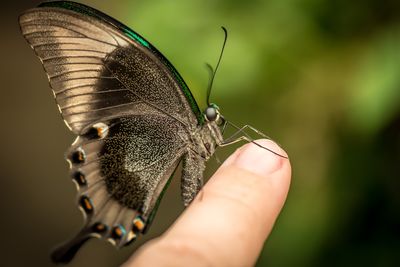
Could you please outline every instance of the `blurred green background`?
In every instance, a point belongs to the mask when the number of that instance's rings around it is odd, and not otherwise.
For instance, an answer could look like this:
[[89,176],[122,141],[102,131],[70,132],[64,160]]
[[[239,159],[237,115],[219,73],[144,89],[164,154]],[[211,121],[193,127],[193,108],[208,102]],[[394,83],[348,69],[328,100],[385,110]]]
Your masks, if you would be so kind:
[[[238,124],[250,124],[273,137],[288,151],[293,167],[293,180],[287,203],[256,266],[400,266],[400,0],[336,0],[273,0],[231,1],[200,0],[112,1],[88,0],[82,2],[99,9],[125,23],[148,39],[174,64],[186,81],[200,104],[204,104],[208,75],[203,63],[216,64],[223,38],[221,24],[229,30],[229,37],[222,63],[213,88],[212,101],[218,104],[227,118]],[[21,12],[36,5],[39,1],[9,1],[1,7],[1,79],[0,132],[1,202],[1,266],[51,266],[48,253],[53,246],[77,231],[82,224],[82,217],[74,202],[76,190],[69,178],[63,154],[73,139],[61,119],[40,62],[20,34],[17,19]],[[176,177],[165,198],[150,232],[133,245],[118,251],[105,242],[94,240],[82,249],[70,266],[115,266],[125,261],[140,244],[162,233],[183,210],[179,195],[179,177]],[[225,158],[234,148],[219,150],[218,157]],[[210,161],[207,178],[218,165]]]

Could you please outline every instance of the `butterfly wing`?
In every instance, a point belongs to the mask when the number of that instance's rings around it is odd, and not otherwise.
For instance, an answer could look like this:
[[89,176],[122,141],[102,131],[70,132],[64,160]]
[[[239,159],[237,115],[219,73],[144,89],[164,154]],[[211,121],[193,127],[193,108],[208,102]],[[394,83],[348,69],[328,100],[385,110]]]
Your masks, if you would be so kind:
[[178,124],[174,124],[174,119],[166,115],[152,114],[141,115],[117,118],[97,124],[87,133],[78,137],[67,153],[67,158],[71,165],[71,174],[79,189],[78,196],[78,203],[85,215],[86,221],[82,230],[72,240],[61,246],[52,254],[54,262],[67,262],[71,260],[80,245],[90,237],[95,237],[107,239],[118,248],[133,241],[138,233],[142,233],[150,222],[164,190],[181,158],[186,150],[186,145],[183,140],[186,130]]
[[67,125],[75,134],[81,134],[84,128],[101,119],[107,119],[131,114],[138,110],[142,110],[143,105],[165,112],[187,126],[196,125],[201,122],[202,117],[197,105],[183,80],[172,66],[157,50],[141,37],[125,26],[124,31],[106,15],[86,6],[71,2],[61,1],[55,2],[43,3],[41,7],[29,10],[20,17],[20,22],[22,33],[42,62],[55,96],[58,106]]
[[45,2],[37,8],[29,10],[20,17],[21,31],[42,62],[49,79],[58,107],[67,126],[79,137],[67,153],[67,157],[71,164],[71,174],[79,189],[79,204],[87,216],[84,228],[74,239],[58,249],[52,256],[55,261],[69,261],[82,243],[90,237],[94,236],[109,239],[118,247],[128,243],[149,224],[166,185],[188,146],[188,137],[193,127],[202,123],[202,116],[188,88],[171,64],[149,43],[130,29],[104,14],[84,5],[65,1]]

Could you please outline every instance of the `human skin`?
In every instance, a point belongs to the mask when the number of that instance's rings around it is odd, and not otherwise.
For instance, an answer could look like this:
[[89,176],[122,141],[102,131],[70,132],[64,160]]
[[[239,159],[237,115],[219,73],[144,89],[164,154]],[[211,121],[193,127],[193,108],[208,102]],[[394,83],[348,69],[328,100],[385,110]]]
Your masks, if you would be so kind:
[[[204,186],[195,199],[165,234],[148,242],[131,257],[123,266],[128,267],[157,266],[165,267],[170,266],[178,267],[183,266],[236,266],[241,267],[254,265],[269,234],[284,204],[289,188],[291,176],[291,168],[289,160],[274,154],[253,144],[249,143],[241,147],[230,156]],[[256,142],[284,156],[288,155],[274,142],[265,139]]]

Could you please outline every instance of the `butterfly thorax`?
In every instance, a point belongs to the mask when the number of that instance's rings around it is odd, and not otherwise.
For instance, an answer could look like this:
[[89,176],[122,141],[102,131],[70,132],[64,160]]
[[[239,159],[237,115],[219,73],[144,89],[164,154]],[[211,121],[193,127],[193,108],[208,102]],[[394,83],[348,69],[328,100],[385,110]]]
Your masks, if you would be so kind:
[[205,125],[199,126],[192,136],[192,145],[190,149],[194,150],[198,155],[207,160],[213,155],[218,145],[218,144],[222,142],[222,134],[220,129],[218,125],[214,122],[205,122]]

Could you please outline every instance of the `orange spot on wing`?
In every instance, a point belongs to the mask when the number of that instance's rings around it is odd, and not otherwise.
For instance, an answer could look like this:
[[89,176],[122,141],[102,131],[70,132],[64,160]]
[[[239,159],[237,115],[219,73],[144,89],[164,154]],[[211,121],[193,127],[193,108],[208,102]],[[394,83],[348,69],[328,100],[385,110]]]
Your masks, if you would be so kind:
[[139,218],[135,218],[133,222],[133,223],[137,229],[141,231],[142,230],[143,230],[145,226],[144,222],[140,219]]
[[84,203],[85,209],[90,210],[94,209],[93,208],[92,204],[90,203],[89,199],[85,198],[84,201]]

